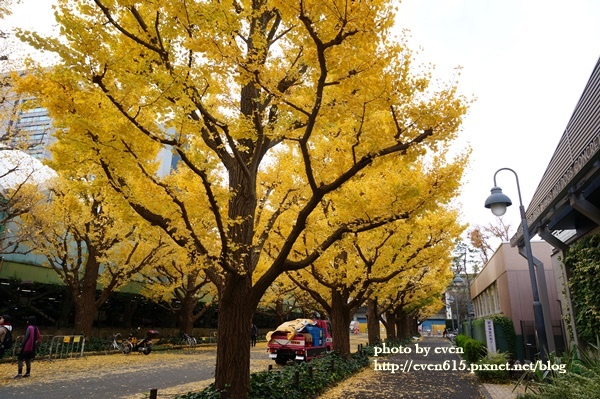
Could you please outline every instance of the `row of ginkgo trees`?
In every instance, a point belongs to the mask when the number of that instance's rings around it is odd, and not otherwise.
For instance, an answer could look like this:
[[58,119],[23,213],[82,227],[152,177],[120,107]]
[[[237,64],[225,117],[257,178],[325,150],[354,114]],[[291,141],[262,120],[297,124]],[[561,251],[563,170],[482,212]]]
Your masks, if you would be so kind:
[[[20,37],[37,48],[54,54],[59,62],[26,75],[19,86],[49,111],[55,123],[57,139],[50,164],[62,179],[56,188],[82,187],[81,194],[66,207],[79,207],[95,192],[109,202],[90,209],[89,226],[114,229],[119,245],[98,251],[99,272],[112,262],[117,266],[109,276],[123,277],[142,262],[162,267],[171,262],[183,278],[190,275],[187,268],[198,268],[215,288],[218,301],[218,339],[215,387],[235,399],[248,397],[250,343],[246,334],[264,293],[284,274],[306,288],[330,312],[335,332],[347,332],[350,313],[365,298],[393,299],[397,290],[409,290],[414,300],[448,281],[449,249],[461,230],[450,202],[457,194],[469,151],[450,152],[469,102],[457,93],[456,84],[432,84],[432,70],[412,66],[413,55],[394,27],[396,1],[239,0],[230,2],[58,0],[55,13],[61,37],[43,37],[33,32],[20,32]],[[157,155],[167,148],[178,162],[168,175],[159,174]],[[349,344],[340,339],[337,348],[346,352]],[[108,286],[110,279],[97,274],[100,283]]]

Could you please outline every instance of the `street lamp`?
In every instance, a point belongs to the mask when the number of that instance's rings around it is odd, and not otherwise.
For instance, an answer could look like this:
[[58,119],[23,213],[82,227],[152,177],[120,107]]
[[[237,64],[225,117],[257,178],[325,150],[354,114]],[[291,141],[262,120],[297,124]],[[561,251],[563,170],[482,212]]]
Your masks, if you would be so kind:
[[501,168],[494,173],[494,186],[491,190],[491,195],[485,200],[485,207],[490,209],[494,215],[501,216],[506,212],[506,208],[512,204],[511,200],[502,191],[496,184],[496,175],[503,170],[507,170],[511,172],[515,175],[519,199],[519,205],[524,242],[532,289],[533,297],[533,307],[535,327],[537,338],[538,348],[540,351],[540,356],[543,361],[547,359],[547,354],[548,346],[542,307],[539,297],[538,287],[535,272],[530,240],[530,236],[526,218],[525,210],[522,201],[520,187],[517,173],[513,170],[509,168]]
[[[447,300],[450,305],[451,317],[452,326],[452,330],[455,330],[454,317],[454,312],[451,307],[451,304],[454,303],[456,304],[456,311],[457,319],[457,323],[459,322],[458,311],[458,301],[453,297],[448,295]],[[457,326],[456,330],[459,331],[459,329]]]

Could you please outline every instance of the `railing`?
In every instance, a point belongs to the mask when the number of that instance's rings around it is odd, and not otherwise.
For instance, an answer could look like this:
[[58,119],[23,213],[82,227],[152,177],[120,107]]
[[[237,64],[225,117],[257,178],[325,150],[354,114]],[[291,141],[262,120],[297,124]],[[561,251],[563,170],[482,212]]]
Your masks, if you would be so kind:
[[[60,336],[46,336],[42,335],[42,339],[37,348],[37,353],[38,357],[47,357],[48,360],[53,360],[63,358],[83,357],[83,355],[85,344],[85,339],[83,335]],[[4,358],[14,360],[17,358],[21,348],[24,336],[17,336],[14,340],[12,348],[6,352]]]
[[48,352],[48,360],[52,360],[65,358],[82,357],[84,352],[85,344],[85,337],[82,335],[72,335],[68,336],[53,336]]

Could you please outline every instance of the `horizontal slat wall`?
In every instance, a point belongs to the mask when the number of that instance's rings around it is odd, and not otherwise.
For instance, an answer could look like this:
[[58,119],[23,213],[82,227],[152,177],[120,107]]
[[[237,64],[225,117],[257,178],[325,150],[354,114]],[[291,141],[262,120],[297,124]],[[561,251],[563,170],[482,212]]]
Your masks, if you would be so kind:
[[[557,192],[561,179],[565,180],[567,172],[574,167],[574,162],[579,159],[594,140],[598,140],[600,133],[600,59],[599,59],[565,130],[542,178],[527,210],[527,217],[530,227],[538,222],[546,210],[559,200],[556,196],[561,193],[570,186],[571,181],[577,175],[569,176],[566,186]],[[595,159],[600,151],[596,146],[595,153],[590,159]],[[523,233],[519,232],[519,236]]]

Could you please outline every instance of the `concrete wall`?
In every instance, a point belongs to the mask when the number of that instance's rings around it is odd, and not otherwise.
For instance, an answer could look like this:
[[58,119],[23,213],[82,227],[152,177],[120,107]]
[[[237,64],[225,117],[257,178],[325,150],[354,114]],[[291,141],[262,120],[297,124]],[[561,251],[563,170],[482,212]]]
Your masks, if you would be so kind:
[[[470,294],[475,303],[479,303],[486,290],[494,288],[497,292],[498,305],[496,314],[503,314],[512,319],[515,326],[516,334],[521,335],[521,320],[533,320],[533,300],[530,275],[527,260],[519,254],[518,249],[507,242],[501,244],[489,261],[472,283],[470,289]],[[544,265],[544,269],[548,295],[548,300],[551,319],[555,321],[562,319],[558,301],[559,297],[555,281],[552,258],[553,246],[543,241],[533,241],[531,244],[534,257],[540,260]],[[494,314],[494,312],[481,312],[481,306],[475,305],[476,318]]]

